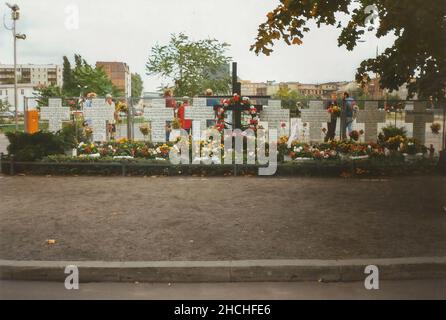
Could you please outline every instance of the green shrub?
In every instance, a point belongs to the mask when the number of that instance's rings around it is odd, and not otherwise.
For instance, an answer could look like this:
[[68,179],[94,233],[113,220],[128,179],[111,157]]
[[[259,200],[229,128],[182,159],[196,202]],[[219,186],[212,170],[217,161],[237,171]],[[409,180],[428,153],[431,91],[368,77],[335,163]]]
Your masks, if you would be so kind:
[[60,136],[52,133],[48,133],[39,131],[38,133],[31,134],[20,132],[8,132],[6,135],[10,143],[7,149],[9,154],[14,156],[17,161],[32,161],[39,160],[48,155],[60,154],[64,153],[64,143]]
[[58,132],[58,136],[60,137],[63,142],[64,146],[65,149],[76,148],[80,142],[84,142],[88,141],[84,134],[82,128],[81,123],[78,122],[75,126],[72,122],[64,126],[63,129]]

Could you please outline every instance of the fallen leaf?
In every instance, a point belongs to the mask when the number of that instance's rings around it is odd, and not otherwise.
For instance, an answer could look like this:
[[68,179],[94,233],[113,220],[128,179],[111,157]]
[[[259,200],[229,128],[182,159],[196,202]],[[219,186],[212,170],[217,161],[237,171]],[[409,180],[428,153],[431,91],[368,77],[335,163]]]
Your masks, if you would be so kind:
[[55,244],[56,242],[56,240],[52,239],[48,239],[47,242],[47,244]]

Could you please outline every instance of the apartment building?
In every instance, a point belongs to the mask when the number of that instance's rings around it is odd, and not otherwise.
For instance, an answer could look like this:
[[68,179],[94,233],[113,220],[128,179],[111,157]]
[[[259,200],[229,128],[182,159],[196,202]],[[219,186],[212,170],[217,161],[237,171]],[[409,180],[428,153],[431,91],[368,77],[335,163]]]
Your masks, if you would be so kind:
[[[17,67],[18,84],[29,84],[37,86],[40,85],[49,85],[62,86],[63,82],[62,70],[63,70],[62,66],[53,64],[46,64],[42,65],[34,64],[18,64]],[[9,85],[14,84],[14,65],[6,64],[0,64],[0,85]]]
[[97,68],[101,67],[109,77],[113,84],[123,92],[125,97],[131,97],[131,75],[129,67],[126,63],[122,62],[109,62],[99,61],[95,63]]

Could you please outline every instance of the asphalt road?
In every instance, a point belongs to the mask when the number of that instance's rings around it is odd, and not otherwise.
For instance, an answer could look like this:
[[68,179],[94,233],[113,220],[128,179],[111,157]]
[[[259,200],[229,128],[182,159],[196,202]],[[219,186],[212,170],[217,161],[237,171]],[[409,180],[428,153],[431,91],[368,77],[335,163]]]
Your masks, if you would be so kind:
[[337,283],[300,282],[276,283],[176,283],[172,284],[150,283],[81,283],[78,290],[66,290],[63,283],[51,282],[34,282],[0,281],[0,299],[90,299],[175,300],[237,300],[250,299],[254,300],[263,299],[273,300],[278,299],[286,300],[315,299],[446,299],[446,279],[441,280],[381,281],[379,290],[365,290],[363,282]]

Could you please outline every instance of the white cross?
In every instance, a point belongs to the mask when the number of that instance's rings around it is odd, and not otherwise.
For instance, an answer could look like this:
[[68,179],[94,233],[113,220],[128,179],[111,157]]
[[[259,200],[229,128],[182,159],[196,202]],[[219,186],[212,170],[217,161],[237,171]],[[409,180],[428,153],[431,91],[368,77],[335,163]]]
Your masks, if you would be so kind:
[[[271,106],[269,105],[264,107],[260,114],[260,118],[262,122],[267,122],[268,129],[274,129],[278,130],[279,137],[289,134],[290,110],[286,109],[281,109],[278,104],[274,104]],[[270,104],[272,101],[267,102]],[[281,126],[284,125],[284,127]]]
[[376,142],[377,139],[378,129],[377,127],[378,123],[385,123],[386,119],[386,114],[384,110],[378,110],[378,101],[366,101],[364,109],[359,111],[358,110],[357,123],[364,123],[365,139],[366,142]]
[[318,141],[322,140],[322,123],[327,123],[331,121],[331,117],[327,110],[323,109],[323,101],[309,101],[309,109],[305,109],[301,110],[301,116],[302,122],[309,124],[309,132],[311,141]]
[[153,99],[151,108],[145,108],[144,113],[144,118],[151,122],[151,137],[152,142],[166,142],[166,121],[172,121],[174,117],[174,108],[166,108],[166,104],[164,99]]
[[56,132],[62,129],[62,121],[70,120],[70,107],[62,107],[62,99],[58,98],[50,98],[47,107],[42,107],[40,112],[40,116],[42,120],[49,120],[49,126],[48,130],[51,132]]
[[115,110],[111,105],[107,104],[105,100],[101,99],[93,99],[90,107],[84,107],[83,114],[84,112],[84,119],[91,124],[93,132],[93,141],[105,141],[107,137],[107,122],[114,120],[114,116]]
[[280,100],[268,100],[268,107],[273,108],[281,108],[282,106],[282,101]]
[[196,137],[201,137],[201,133],[207,129],[207,120],[215,120],[215,113],[212,107],[202,106],[202,103],[195,103],[197,99],[194,99],[194,106],[186,106],[185,109],[184,118],[188,120],[192,120],[192,129],[194,133],[193,136]]
[[413,111],[406,111],[405,122],[408,123],[413,123],[413,136],[420,144],[425,144],[426,130],[426,124],[434,122],[434,116],[432,111],[427,111],[427,103],[420,101],[414,101],[413,106]]

